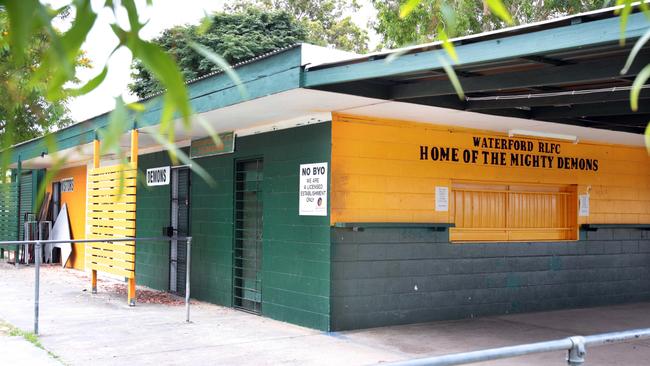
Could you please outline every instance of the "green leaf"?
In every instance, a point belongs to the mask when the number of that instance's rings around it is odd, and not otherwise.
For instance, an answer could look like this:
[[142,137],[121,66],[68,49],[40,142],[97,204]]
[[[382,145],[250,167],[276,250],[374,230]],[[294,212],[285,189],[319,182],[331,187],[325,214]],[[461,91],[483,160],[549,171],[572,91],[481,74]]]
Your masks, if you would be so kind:
[[128,41],[127,44],[133,55],[141,60],[145,66],[162,84],[166,89],[166,96],[164,99],[165,107],[162,120],[161,124],[168,126],[175,110],[180,112],[186,127],[190,126],[191,107],[189,103],[187,91],[184,80],[179,68],[173,59],[157,45],[149,42],[144,41],[139,38],[133,38]]
[[454,70],[448,62],[441,56],[437,55],[437,58],[446,73],[460,100],[465,100],[464,90],[463,92],[462,86]]
[[0,4],[4,6],[8,14],[11,27],[9,37],[11,41],[12,52],[14,61],[18,64],[22,64],[24,60],[29,38],[32,34],[33,24],[35,17],[35,12],[38,7],[44,7],[38,1],[32,0],[19,1],[11,0],[2,0]]
[[619,45],[624,46],[626,41],[625,37],[629,16],[632,10],[632,0],[617,0],[616,6],[622,6],[622,9],[616,9],[614,14],[619,14],[620,20],[620,34]]
[[445,31],[442,27],[438,26],[438,36],[441,41],[442,41],[442,45],[445,50],[454,62],[458,62],[458,56],[455,49],[454,45],[450,42],[448,37]]
[[399,17],[403,19],[404,18],[406,17],[420,4],[422,0],[409,0],[401,6],[400,9]]
[[210,61],[222,69],[228,76],[237,86],[238,90],[240,94],[244,99],[248,99],[248,94],[246,89],[238,75],[232,68],[225,59],[211,50],[204,46],[196,42],[190,41],[189,43],[190,47],[196,51],[196,52]]
[[67,94],[74,97],[86,94],[95,89],[102,83],[106,76],[108,71],[108,67],[106,65],[101,72],[96,76],[90,80],[84,85],[79,88],[73,89],[68,89]]
[[409,52],[408,46],[405,47],[400,49],[394,52],[392,52],[386,57],[384,63],[389,64],[393,62],[403,55]]
[[623,75],[627,73],[638,53],[642,48],[644,44],[650,40],[650,29],[648,29],[641,38],[638,39],[631,51],[627,59],[626,63],[620,73]]
[[119,96],[116,100],[114,110],[110,113],[107,128],[98,131],[99,138],[101,142],[100,154],[104,154],[110,151],[114,151],[119,155],[121,155],[120,139],[127,129],[127,124],[128,114],[123,99]]
[[631,108],[634,112],[638,110],[638,102],[640,93],[643,86],[650,77],[650,64],[647,64],[636,77],[632,86],[630,97]]
[[209,29],[213,23],[213,19],[208,13],[204,11],[204,16],[196,30],[197,34],[202,35],[206,33]]
[[135,102],[134,103],[130,103],[126,105],[126,107],[136,112],[144,112],[146,109],[145,105],[141,103]]
[[165,137],[155,132],[150,135],[167,150],[172,154],[177,157],[182,164],[189,165],[191,170],[201,177],[205,182],[211,186],[214,186],[215,182],[208,172],[198,164],[196,160],[191,160],[188,156],[173,143],[168,141]]
[[501,0],[486,0],[488,8],[490,9],[490,11],[502,20],[509,25],[513,25],[514,23],[513,19]]

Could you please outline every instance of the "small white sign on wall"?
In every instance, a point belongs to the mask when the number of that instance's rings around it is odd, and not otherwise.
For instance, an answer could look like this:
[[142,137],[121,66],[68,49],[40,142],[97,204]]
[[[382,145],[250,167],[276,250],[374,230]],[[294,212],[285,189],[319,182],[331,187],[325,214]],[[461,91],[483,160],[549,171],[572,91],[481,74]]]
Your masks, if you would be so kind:
[[168,185],[170,182],[170,166],[164,167],[159,167],[147,169],[146,174],[146,178],[147,186],[157,186]]
[[445,186],[435,186],[435,211],[449,211],[449,188]]
[[589,205],[589,196],[590,195],[587,194],[583,195],[579,195],[579,216],[589,216],[589,210],[590,212]]
[[74,192],[74,179],[72,178],[67,178],[60,180],[60,186],[61,192],[65,192],[69,193],[70,192]]
[[301,164],[299,170],[299,215],[304,216],[327,216],[327,201],[328,179],[328,162],[307,164]]

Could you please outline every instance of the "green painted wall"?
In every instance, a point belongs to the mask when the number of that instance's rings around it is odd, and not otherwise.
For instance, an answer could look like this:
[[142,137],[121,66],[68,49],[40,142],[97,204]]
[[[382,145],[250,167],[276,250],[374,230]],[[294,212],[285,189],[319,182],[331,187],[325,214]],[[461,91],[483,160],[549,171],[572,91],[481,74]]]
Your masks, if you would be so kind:
[[[330,316],[330,238],[329,217],[298,216],[299,164],[330,162],[331,140],[331,123],[314,125],[237,138],[235,153],[198,159],[194,162],[207,170],[214,180],[212,185],[193,173],[192,179],[191,212],[192,255],[191,297],[227,306],[232,306],[232,292],[234,173],[236,161],[260,157],[264,159],[263,205],[262,314],[272,318],[322,330],[329,330]],[[165,189],[146,190],[139,188],[137,206],[137,235],[160,235],[161,228],[167,225],[169,214],[169,186]],[[139,246],[137,250],[137,270],[140,283],[165,290],[167,283],[158,283],[159,279],[168,279],[168,248],[164,252]],[[162,153],[140,156],[139,167],[143,172],[148,167],[168,165]]]
[[[170,185],[149,187],[140,179],[137,189],[136,214],[136,237],[161,237],[163,227],[169,226],[170,214]],[[169,242],[141,242],[136,245],[136,282],[155,289],[167,291],[169,287]],[[150,168],[170,165],[170,161],[166,152],[157,153],[140,156],[138,162],[138,166],[143,178],[146,170]]]

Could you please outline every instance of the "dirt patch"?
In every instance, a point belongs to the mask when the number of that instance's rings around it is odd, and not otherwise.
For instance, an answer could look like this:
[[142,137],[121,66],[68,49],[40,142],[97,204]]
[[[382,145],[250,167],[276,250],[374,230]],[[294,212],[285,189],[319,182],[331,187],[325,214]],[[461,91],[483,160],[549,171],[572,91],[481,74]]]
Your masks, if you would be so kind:
[[[180,306],[185,304],[185,299],[179,296],[169,293],[160,291],[145,289],[136,289],[136,303],[157,304],[175,306]],[[127,284],[112,283],[114,284],[99,284],[100,291],[110,293],[110,294],[126,298],[127,296]],[[196,302],[191,301],[191,305]]]

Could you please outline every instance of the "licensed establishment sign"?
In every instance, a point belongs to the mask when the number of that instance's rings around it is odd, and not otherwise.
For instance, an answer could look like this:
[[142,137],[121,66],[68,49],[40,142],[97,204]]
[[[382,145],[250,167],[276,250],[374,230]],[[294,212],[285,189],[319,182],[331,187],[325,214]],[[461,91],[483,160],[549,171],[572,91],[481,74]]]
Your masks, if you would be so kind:
[[210,156],[230,153],[234,153],[235,141],[235,135],[233,131],[217,134],[221,143],[215,143],[214,139],[210,136],[203,138],[191,141],[190,152],[190,158],[197,158]]
[[327,201],[328,179],[328,162],[308,164],[301,164],[299,170],[300,179],[299,186],[299,216],[327,216]]

